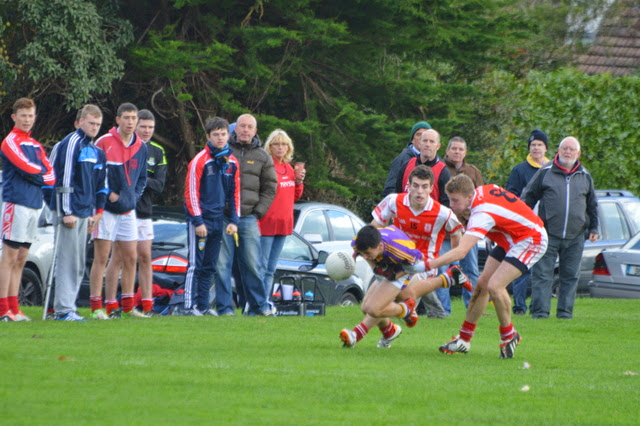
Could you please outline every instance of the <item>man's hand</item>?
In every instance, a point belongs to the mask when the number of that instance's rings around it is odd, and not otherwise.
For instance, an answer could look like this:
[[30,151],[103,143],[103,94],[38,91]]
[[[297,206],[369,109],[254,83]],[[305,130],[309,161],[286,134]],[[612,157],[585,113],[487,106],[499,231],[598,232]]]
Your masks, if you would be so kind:
[[205,237],[208,235],[206,225],[204,224],[197,226],[195,229],[196,236],[201,237]]
[[590,233],[589,236],[589,241],[592,242],[596,242],[598,240],[599,236],[599,234],[595,233]]
[[98,213],[88,218],[87,233],[87,234],[91,234],[94,230],[95,228],[98,224],[102,217],[102,213]]
[[62,222],[64,226],[71,229],[75,227],[78,218],[76,216],[72,215],[65,215],[67,216],[63,216]]
[[119,194],[114,192],[111,192],[109,195],[108,200],[113,203],[115,203],[119,198]]
[[237,227],[235,224],[229,223],[226,229],[226,234],[231,235],[233,235],[237,233]]

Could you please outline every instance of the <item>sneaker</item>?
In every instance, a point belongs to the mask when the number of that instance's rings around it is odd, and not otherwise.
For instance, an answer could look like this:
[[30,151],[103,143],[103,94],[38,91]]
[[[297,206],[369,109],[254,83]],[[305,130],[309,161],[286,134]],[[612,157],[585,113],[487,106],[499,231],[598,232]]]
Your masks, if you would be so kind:
[[20,321],[25,321],[27,322],[32,321],[31,318],[30,318],[24,314],[20,309],[18,312],[14,314],[15,320],[15,321],[19,322]]
[[128,318],[149,318],[143,313],[134,307],[131,311],[126,312],[122,311],[120,315],[120,317],[125,319]]
[[106,313],[104,309],[98,309],[94,311],[90,314],[91,319],[100,320],[107,320],[111,318],[106,314]]
[[183,315],[188,316],[195,316],[199,317],[204,315],[196,308],[194,306],[193,308],[186,310],[185,311]]
[[260,312],[259,316],[272,317],[276,316],[276,312],[270,309],[267,309],[261,312]]
[[16,321],[15,317],[11,310],[9,310],[4,315],[0,317],[0,322],[12,322]]
[[403,302],[409,310],[403,319],[408,327],[410,328],[414,327],[417,323],[419,319],[418,315],[415,308],[416,304],[414,299],[408,299]]
[[206,310],[201,312],[203,316],[213,316],[217,317],[218,316],[218,312],[215,310],[211,308],[210,308]]
[[77,312],[73,311],[66,314],[64,314],[56,315],[55,320],[64,321],[75,321],[82,322],[86,321],[86,319],[78,314]]
[[157,316],[161,316],[162,314],[163,313],[159,313],[154,310],[150,310],[150,311],[143,312],[144,317],[149,318]]
[[120,310],[116,310],[114,311],[108,315],[108,318],[111,319],[118,319],[122,318],[122,311]]
[[357,342],[357,336],[355,331],[346,329],[342,329],[340,333],[340,339],[342,340],[344,348],[345,347],[350,348],[354,347]]
[[392,342],[398,337],[399,337],[402,332],[402,328],[398,325],[395,325],[394,331],[393,335],[388,338],[382,337],[379,341],[377,347],[380,348],[387,348],[391,347]]
[[508,341],[500,341],[500,358],[505,359],[514,358],[515,349],[519,344],[522,339],[520,335],[516,332],[513,338]]
[[449,287],[457,286],[461,286],[469,292],[473,292],[473,287],[471,282],[469,278],[462,270],[459,265],[451,265],[443,275],[448,283]]
[[469,351],[470,347],[470,342],[467,342],[461,339],[459,335],[458,335],[454,337],[453,336],[452,340],[444,345],[440,346],[439,351],[445,353],[449,354],[460,353],[465,353],[465,354]]

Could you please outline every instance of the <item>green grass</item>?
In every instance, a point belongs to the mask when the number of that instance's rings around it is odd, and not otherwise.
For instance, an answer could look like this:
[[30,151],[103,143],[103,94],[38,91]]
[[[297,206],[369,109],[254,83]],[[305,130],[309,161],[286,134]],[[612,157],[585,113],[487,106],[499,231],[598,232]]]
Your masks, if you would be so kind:
[[[515,326],[524,338],[513,360],[499,360],[497,320],[494,313],[481,319],[469,354],[447,356],[436,349],[458,330],[464,314],[461,300],[454,300],[454,316],[444,320],[422,319],[414,329],[406,329],[391,349],[375,348],[381,333],[375,329],[353,349],[342,349],[338,336],[340,329],[352,327],[362,319],[358,308],[328,308],[326,318],[173,317],[72,323],[68,322],[0,323],[0,378],[0,420],[2,424],[214,424],[401,424],[463,423],[484,424],[584,424],[639,423],[640,376],[622,374],[628,371],[640,373],[640,301],[578,298],[574,321],[515,317]],[[24,309],[33,318],[42,315],[37,309]],[[526,384],[531,390],[520,391]]]

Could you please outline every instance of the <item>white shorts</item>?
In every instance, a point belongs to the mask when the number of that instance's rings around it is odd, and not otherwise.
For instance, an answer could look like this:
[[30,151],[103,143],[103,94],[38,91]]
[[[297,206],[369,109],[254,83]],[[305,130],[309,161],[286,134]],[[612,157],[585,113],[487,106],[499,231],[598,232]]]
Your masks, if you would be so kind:
[[153,240],[154,238],[153,226],[152,219],[148,218],[146,219],[142,219],[138,218],[137,221],[138,237],[138,241],[146,241]]
[[18,243],[34,243],[37,237],[38,221],[40,215],[41,209],[35,209],[17,204],[4,201],[2,211],[2,239]]
[[524,273],[529,270],[542,258],[546,251],[548,244],[548,239],[546,231],[540,244],[535,244],[532,238],[528,238],[518,243],[511,247],[504,257],[504,260],[514,265]]
[[93,238],[112,241],[138,241],[138,236],[137,222],[135,210],[129,212],[121,215],[112,213],[105,210],[101,219],[93,233]]

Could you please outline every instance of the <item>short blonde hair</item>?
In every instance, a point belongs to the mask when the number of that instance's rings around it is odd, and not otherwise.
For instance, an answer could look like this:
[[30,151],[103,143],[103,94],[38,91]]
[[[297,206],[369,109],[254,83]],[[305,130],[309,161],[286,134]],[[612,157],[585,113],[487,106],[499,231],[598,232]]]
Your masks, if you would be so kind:
[[475,189],[474,183],[468,176],[463,174],[459,174],[450,179],[445,186],[445,190],[447,194],[456,194],[469,195],[474,193]]
[[285,131],[281,129],[276,129],[269,135],[265,144],[264,148],[269,154],[273,156],[271,149],[271,144],[278,142],[283,142],[287,144],[288,148],[287,152],[283,159],[284,162],[289,163],[292,161],[294,150],[293,144],[291,139]]

